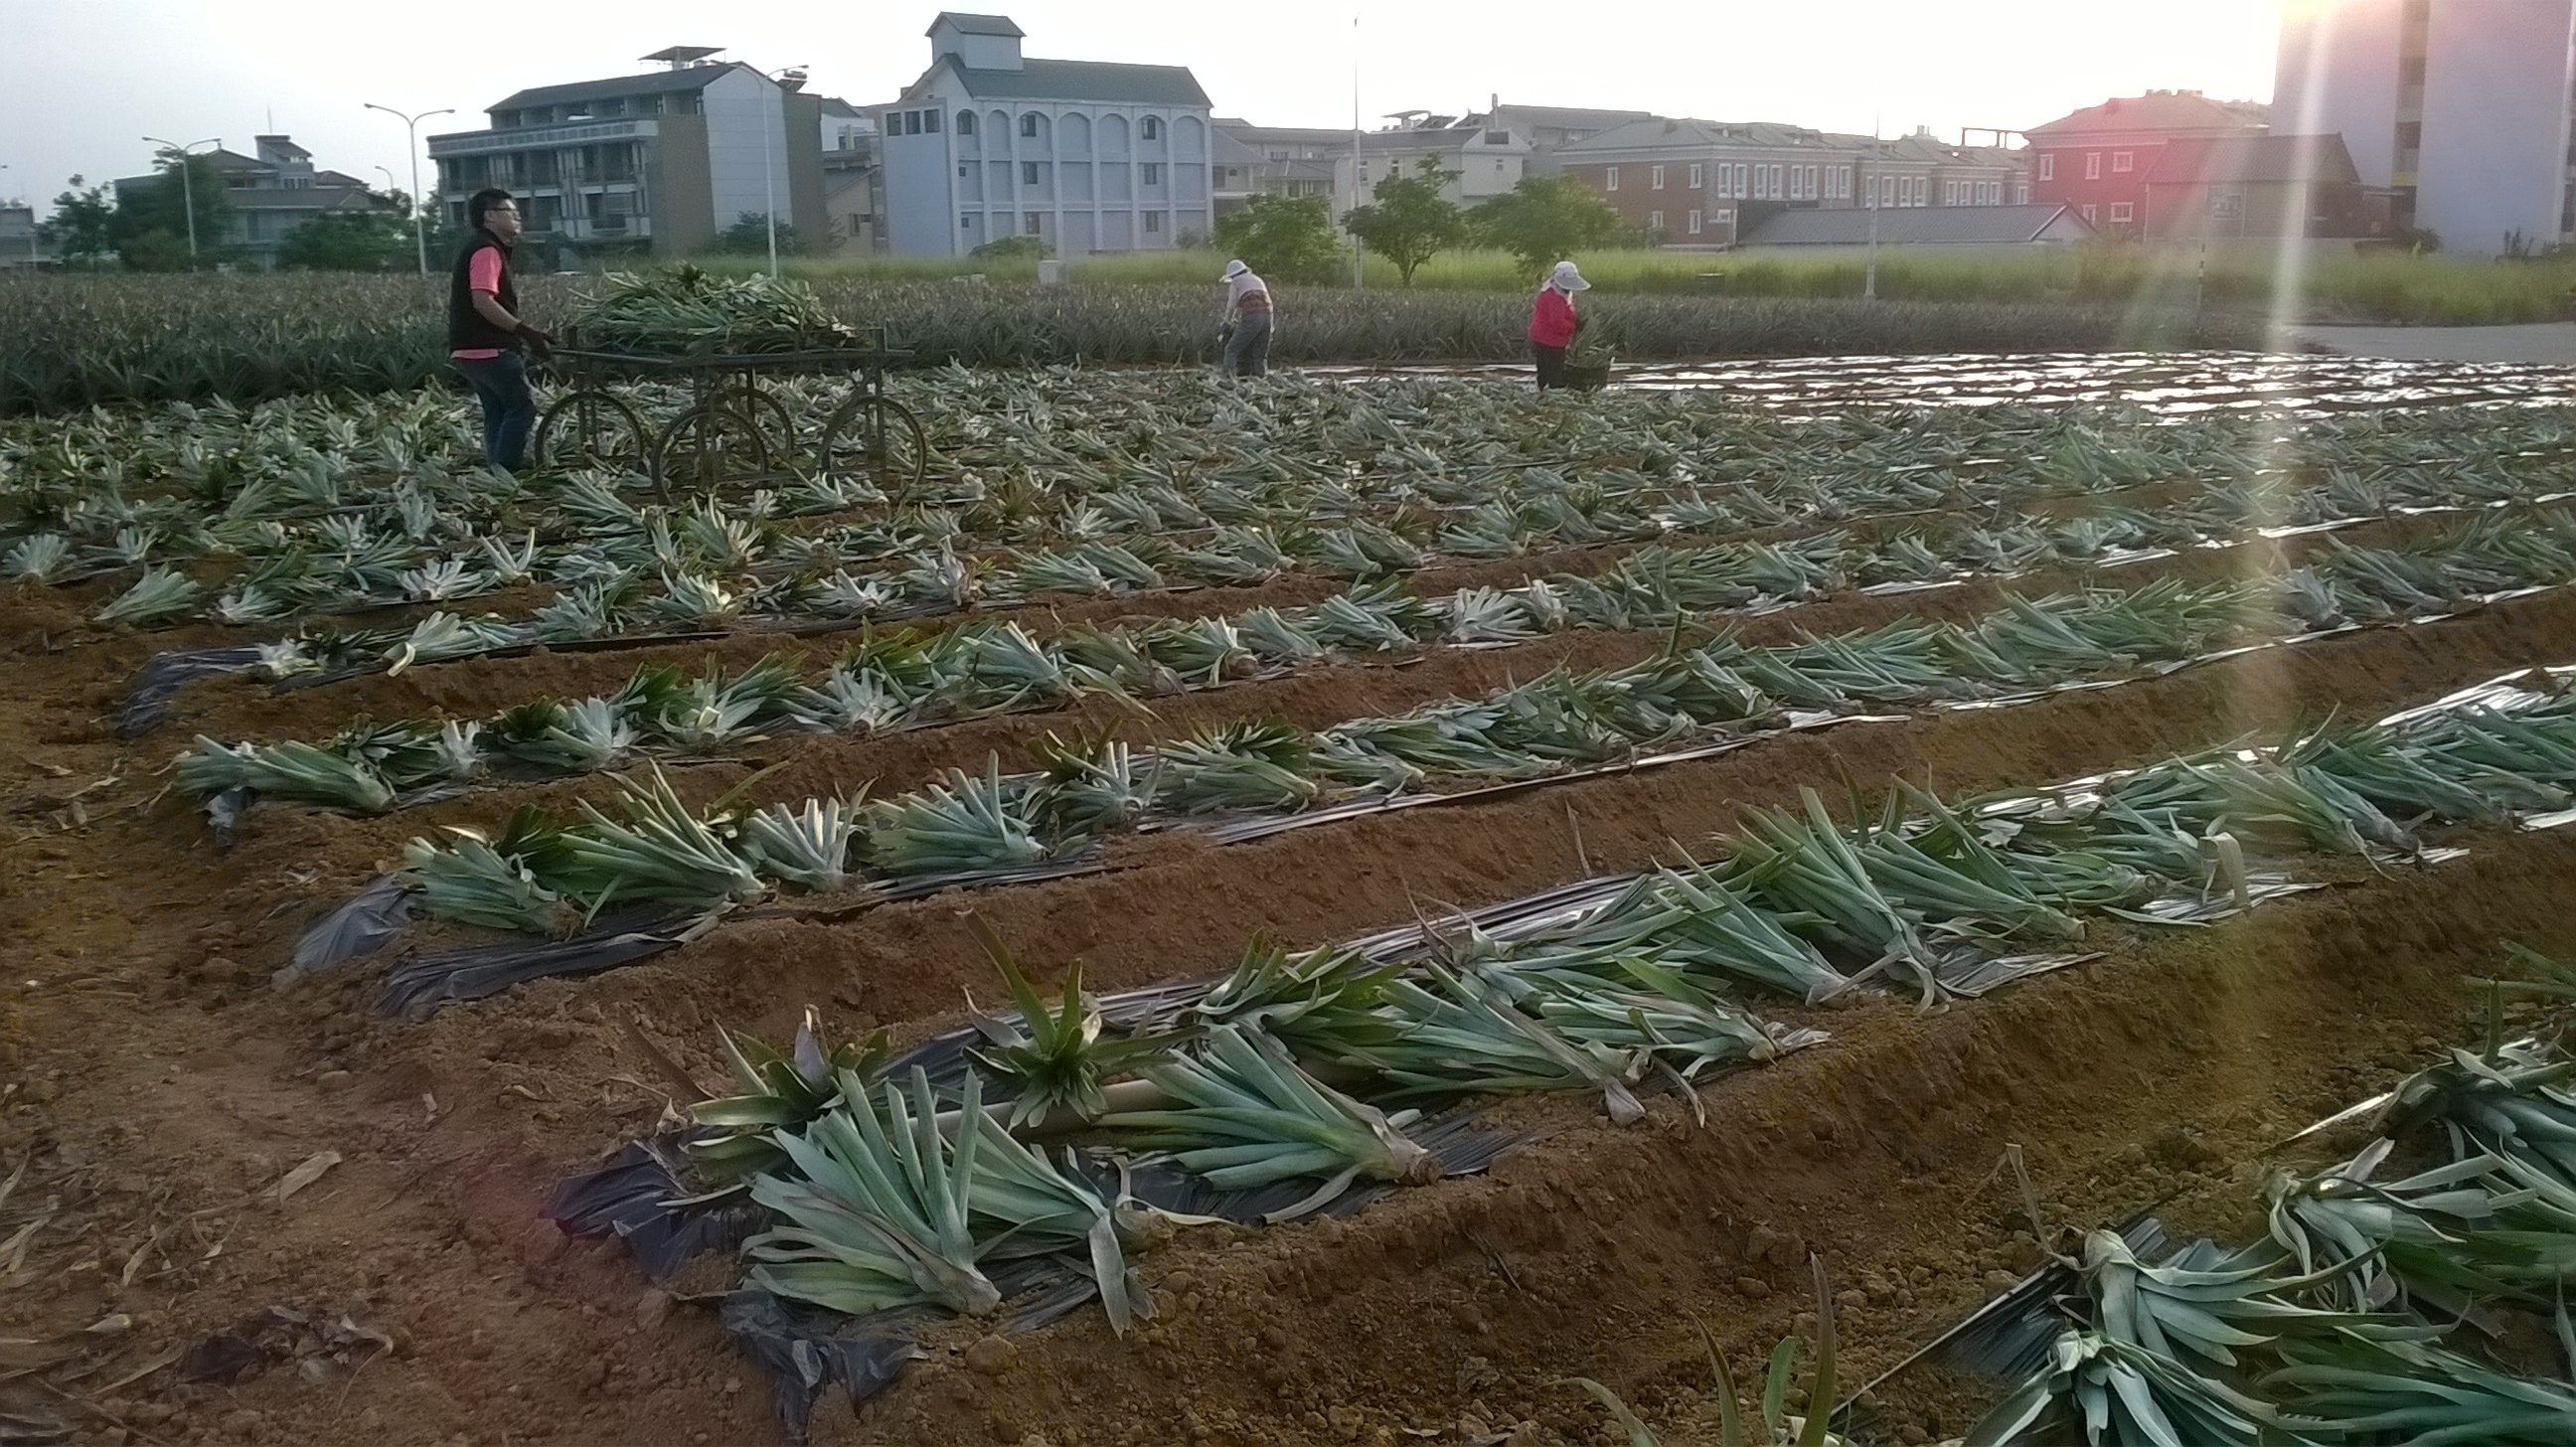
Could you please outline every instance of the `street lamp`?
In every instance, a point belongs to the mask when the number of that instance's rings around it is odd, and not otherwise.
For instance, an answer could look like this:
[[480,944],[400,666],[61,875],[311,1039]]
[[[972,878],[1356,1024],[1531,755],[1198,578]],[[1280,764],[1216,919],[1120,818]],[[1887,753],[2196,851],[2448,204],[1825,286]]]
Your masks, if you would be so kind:
[[[764,201],[766,218],[769,274],[773,281],[779,277],[779,271],[772,129],[784,131],[784,99],[785,87],[781,87],[781,114],[778,127],[771,127],[764,116],[762,127],[764,158]],[[790,75],[798,77],[800,86],[807,68],[800,65],[781,68],[776,72],[763,71],[764,77],[776,82],[779,78]]]
[[221,138],[207,138],[182,145],[146,135],[142,139],[162,146],[178,154],[183,186],[183,207],[186,213],[190,255],[193,264],[198,255],[198,242],[193,202],[188,154],[195,146],[210,144],[220,146]]
[[416,128],[418,121],[442,114],[455,114],[454,108],[442,108],[409,115],[391,108],[371,103],[361,103],[365,108],[378,110],[404,121],[407,129],[407,148],[410,154],[410,169],[412,180],[410,200],[413,213],[418,268],[421,275],[427,276],[425,228],[418,174],[418,147]]

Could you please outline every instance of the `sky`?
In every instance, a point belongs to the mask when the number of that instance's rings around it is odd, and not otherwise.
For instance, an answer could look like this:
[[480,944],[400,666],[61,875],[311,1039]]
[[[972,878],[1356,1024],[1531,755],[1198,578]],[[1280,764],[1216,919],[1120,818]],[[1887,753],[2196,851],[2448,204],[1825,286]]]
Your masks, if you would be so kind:
[[[1358,106],[1368,126],[1394,110],[1480,110],[1490,99],[1900,134],[1921,125],[1955,141],[1964,127],[2030,128],[2080,106],[2153,88],[2195,88],[2218,98],[2269,100],[2280,0],[1617,0],[1545,5],[1506,0],[1261,5],[1159,0],[1022,0],[1006,6],[1031,56],[1188,65],[1219,114],[1275,125],[1350,126],[1356,61]],[[148,170],[154,135],[183,143],[213,136],[246,153],[256,133],[289,132],[324,165],[384,185],[383,166],[409,189],[404,125],[364,105],[459,111],[423,122],[420,135],[483,127],[482,108],[521,88],[640,72],[636,57],[677,43],[726,47],[726,57],[768,69],[807,66],[813,89],[865,106],[890,99],[928,65],[926,31],[940,4],[798,0],[616,0],[512,0],[496,5],[374,6],[327,0],[0,0],[0,35],[9,41],[0,94],[0,199],[31,198],[44,210],[74,172],[94,181]]]

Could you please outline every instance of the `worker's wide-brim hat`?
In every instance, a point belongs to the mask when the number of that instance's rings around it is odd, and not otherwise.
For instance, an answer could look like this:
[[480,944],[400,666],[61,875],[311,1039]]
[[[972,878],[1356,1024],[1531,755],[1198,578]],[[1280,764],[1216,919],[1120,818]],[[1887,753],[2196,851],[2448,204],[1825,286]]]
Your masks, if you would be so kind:
[[1243,261],[1237,259],[1228,261],[1225,267],[1221,279],[1229,280],[1250,270]]
[[1568,261],[1562,261],[1556,264],[1551,277],[1551,284],[1561,291],[1572,292],[1589,289],[1592,285],[1580,275],[1575,263]]

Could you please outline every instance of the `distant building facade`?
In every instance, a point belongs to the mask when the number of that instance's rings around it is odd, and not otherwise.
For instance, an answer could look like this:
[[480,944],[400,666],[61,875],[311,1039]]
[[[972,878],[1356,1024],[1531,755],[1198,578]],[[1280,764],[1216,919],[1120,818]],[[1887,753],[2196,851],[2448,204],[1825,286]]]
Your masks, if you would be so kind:
[[1629,226],[1660,234],[1668,246],[1732,247],[1783,214],[1817,210],[1866,210],[1874,190],[1882,209],[2009,206],[2029,201],[2027,175],[2021,151],[1946,145],[1925,132],[1889,141],[1773,123],[1649,117],[1563,145],[1554,158],[1560,170],[1583,180],[1615,208]]
[[2254,135],[2177,140],[2166,145],[2144,179],[2146,200],[2137,231],[2149,241],[2274,240],[2289,238],[2350,238],[2364,234],[2363,188],[2341,137],[2334,135]]
[[2114,98],[2025,131],[2030,169],[2030,201],[2073,205],[2086,223],[2106,232],[2140,234],[2147,202],[2146,178],[2155,169],[2169,143],[2242,137],[2264,132],[2268,120],[2257,107],[2215,101],[2191,90],[2152,90],[2143,96]]
[[0,270],[27,269],[49,264],[54,260],[52,248],[40,238],[38,218],[32,206],[24,204],[0,204]]
[[2274,112],[2284,127],[2341,135],[2362,186],[2386,195],[2390,227],[2433,229],[2447,248],[2478,254],[2542,247],[2576,236],[2576,151],[2571,151],[2571,90],[2576,90],[2576,0],[2313,0],[2285,11],[2277,50]]
[[804,94],[793,72],[785,85],[746,64],[720,61],[716,48],[674,47],[643,58],[665,64],[660,72],[530,89],[489,106],[489,129],[432,136],[428,145],[439,172],[438,199],[451,225],[463,226],[466,199],[485,187],[507,188],[519,197],[531,240],[573,256],[644,249],[663,257],[697,252],[743,218],[772,214],[808,239],[826,234],[820,97]]
[[820,97],[823,191],[823,205],[827,228],[825,243],[834,256],[864,256],[883,250],[883,188],[876,118],[835,97]]
[[1007,236],[1035,236],[1057,255],[1170,248],[1213,232],[1214,200],[1212,107],[1186,67],[1028,58],[1020,51],[1024,33],[1005,16],[941,13],[929,29],[932,65],[879,115],[887,249],[902,255],[961,256]]
[[[200,236],[201,247],[236,251],[245,261],[263,268],[274,268],[279,247],[294,230],[319,216],[337,212],[362,212],[387,204],[356,177],[314,166],[310,152],[284,134],[256,136],[253,155],[243,155],[221,147],[200,155],[222,179],[226,217],[223,236]],[[164,172],[117,179],[113,184],[120,206],[143,188],[175,184]]]

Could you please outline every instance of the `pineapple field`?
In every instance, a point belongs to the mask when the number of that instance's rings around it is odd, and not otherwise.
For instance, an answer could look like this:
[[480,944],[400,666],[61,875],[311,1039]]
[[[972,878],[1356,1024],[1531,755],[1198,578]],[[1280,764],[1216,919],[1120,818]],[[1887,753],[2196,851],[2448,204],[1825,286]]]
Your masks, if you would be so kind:
[[[971,366],[936,348],[885,386],[922,429],[907,467],[821,441],[861,383],[845,369],[771,378],[740,420],[784,466],[706,488],[570,447],[512,477],[479,466],[472,404],[396,364],[247,389],[25,361],[0,439],[6,952],[0,1031],[0,1441],[1209,1444],[2563,1443],[2576,1437],[2576,1060],[2561,1048],[2576,931],[2576,414],[2557,371],[2198,352],[1992,353],[1631,364],[1601,393],[1546,396],[1459,351],[1233,383],[1188,366]],[[650,285],[589,301],[614,345],[719,353],[839,337],[830,312],[730,282],[686,307]],[[619,393],[648,428],[704,403],[685,382],[640,379]]]

